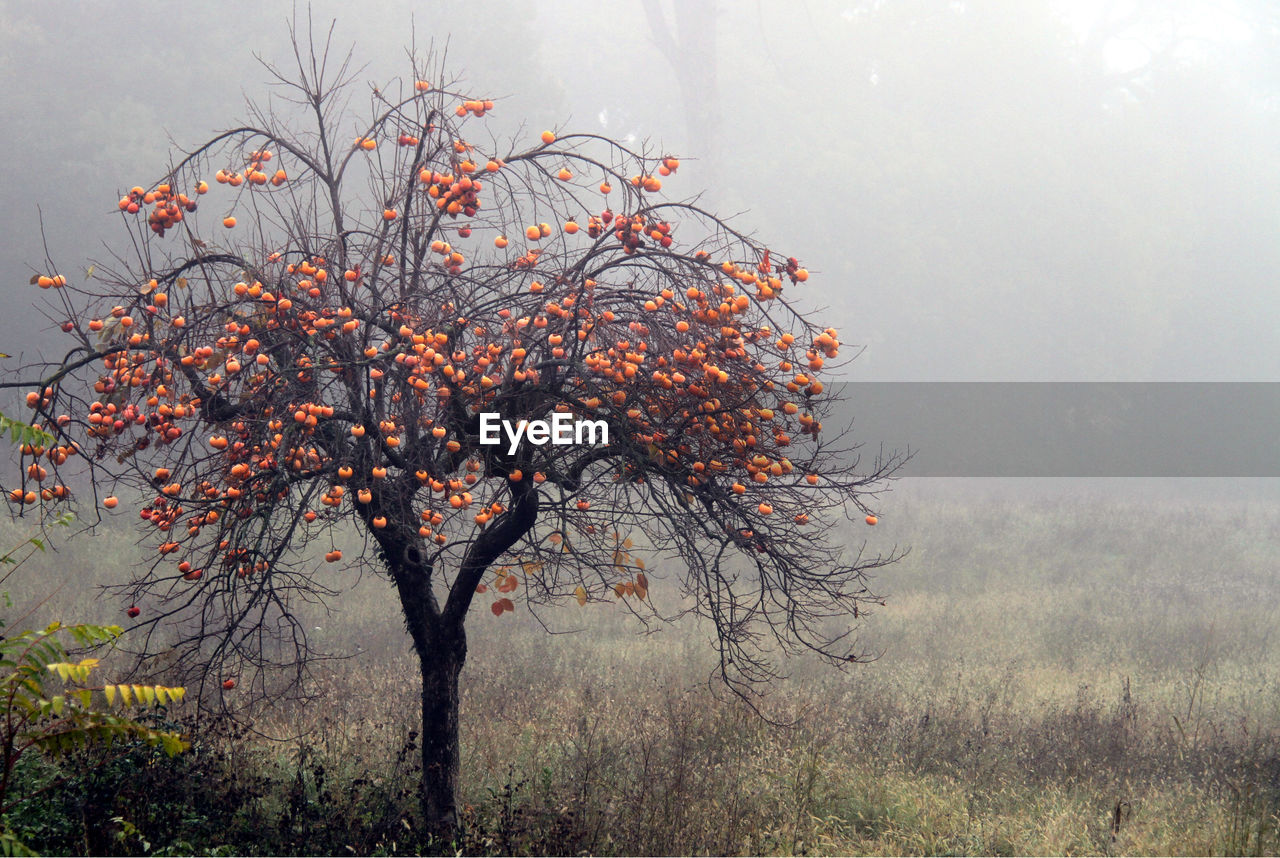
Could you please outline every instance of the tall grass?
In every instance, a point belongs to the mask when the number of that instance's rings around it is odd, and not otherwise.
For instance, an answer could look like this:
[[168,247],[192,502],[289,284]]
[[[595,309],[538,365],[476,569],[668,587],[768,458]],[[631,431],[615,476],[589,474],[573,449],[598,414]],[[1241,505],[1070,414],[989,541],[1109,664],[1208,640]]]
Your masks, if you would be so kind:
[[[644,636],[623,611],[573,605],[544,619],[578,634],[547,635],[527,617],[474,617],[462,706],[464,850],[495,853],[1270,854],[1280,851],[1280,655],[1273,636],[1280,614],[1280,503],[1267,499],[1006,494],[907,486],[885,501],[881,525],[841,534],[852,548],[910,545],[911,554],[875,583],[889,604],[865,621],[862,643],[881,658],[843,671],[794,660],[757,715],[713,683],[709,629],[690,623]],[[258,714],[251,729],[226,723],[195,727],[196,749],[173,764],[141,756],[94,769],[87,759],[61,764],[76,777],[12,816],[34,847],[58,851],[158,851],[399,852],[415,849],[417,677],[389,587],[372,578],[309,624],[331,648],[363,653],[321,669],[320,699]],[[108,532],[35,561],[7,585],[20,605],[57,590],[37,614],[64,611],[89,621],[118,620],[123,606],[95,602],[93,585],[118,577],[137,557],[128,534]],[[672,598],[676,571],[654,564],[654,598]],[[33,783],[50,773],[43,763],[27,772]]]

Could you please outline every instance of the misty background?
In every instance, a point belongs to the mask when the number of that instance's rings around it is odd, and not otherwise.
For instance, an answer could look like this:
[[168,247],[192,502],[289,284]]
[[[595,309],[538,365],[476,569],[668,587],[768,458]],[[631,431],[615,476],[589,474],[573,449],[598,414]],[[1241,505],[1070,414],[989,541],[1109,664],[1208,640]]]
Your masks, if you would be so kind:
[[[795,825],[814,823],[809,854],[1277,854],[1280,850],[1280,647],[1280,478],[1252,478],[1231,454],[1280,444],[1280,8],[1276,0],[502,0],[347,0],[0,0],[0,245],[2,370],[61,352],[66,338],[38,308],[47,295],[27,283],[49,257],[70,281],[129,241],[115,204],[126,188],[157,182],[173,159],[279,94],[256,56],[290,74],[289,19],[311,20],[360,66],[351,106],[361,117],[367,87],[409,77],[405,48],[434,49],[474,96],[497,102],[471,138],[527,146],[544,129],[595,131],[682,157],[663,195],[703,202],[814,274],[787,293],[861,355],[842,369],[858,441],[924,449],[916,472],[873,499],[878,525],[855,522],[831,536],[851,552],[911,551],[870,583],[888,602],[862,624],[860,641],[883,658],[844,673],[798,659],[768,711],[812,718],[800,731],[759,731],[706,687],[716,652],[696,622],[640,637],[626,605],[566,605],[549,615],[555,636],[523,610],[473,636],[463,690],[464,802],[483,809],[511,799],[513,782],[539,786],[556,821],[570,803],[608,837],[630,825],[670,840],[622,839],[582,851],[642,854],[796,852]],[[354,593],[351,570],[322,564],[314,545],[315,581],[345,591],[326,607],[306,605],[317,647],[363,657],[323,665],[330,693],[262,730],[321,737],[320,753],[299,744],[296,784],[317,759],[330,774],[334,804],[311,804],[352,830],[385,816],[401,838],[400,809],[382,796],[402,779],[404,713],[417,711],[404,633],[376,576]],[[3,589],[49,618],[122,623],[128,602],[103,593],[150,550],[121,514],[34,557]],[[141,806],[179,806],[184,823],[272,769],[237,750],[234,767],[169,782],[132,778],[120,788]],[[274,825],[258,821],[238,840],[219,822],[210,843],[239,843],[244,854],[388,851],[382,841],[259,842]],[[649,567],[655,598],[676,600],[683,567],[657,551]],[[1178,448],[1227,456],[1143,464],[1175,435]],[[739,838],[740,822],[755,834],[790,828],[792,848]],[[0,547],[16,544],[29,520],[0,521]],[[1177,386],[1105,382],[1226,382],[1203,394]],[[826,803],[794,806],[806,771],[812,792]],[[725,828],[724,840],[695,838],[694,825]],[[537,821],[540,806],[524,803],[510,817]],[[27,415],[16,391],[0,411]],[[237,809],[290,803],[234,800]],[[1138,811],[1120,832],[1121,806]],[[1277,474],[1275,456],[1256,473]]]
[[[487,125],[499,135],[533,136],[545,127],[588,130],[655,144],[685,161],[663,192],[680,199],[706,191],[706,202],[813,270],[803,298],[865,352],[843,374],[858,381],[1274,381],[1280,379],[1280,289],[1280,11],[1269,1],[881,0],[644,3],[382,2],[366,5],[321,1],[297,7],[322,31],[336,18],[335,44],[366,64],[358,89],[406,75],[405,47],[447,49],[447,65],[473,93],[499,103]],[[0,2],[0,183],[4,196],[0,266],[9,292],[0,321],[0,349],[17,355],[57,341],[26,280],[44,265],[41,230],[58,271],[73,279],[126,238],[114,206],[124,188],[157,180],[175,153],[244,117],[246,98],[263,102],[273,90],[255,54],[288,70],[290,2],[61,2]]]

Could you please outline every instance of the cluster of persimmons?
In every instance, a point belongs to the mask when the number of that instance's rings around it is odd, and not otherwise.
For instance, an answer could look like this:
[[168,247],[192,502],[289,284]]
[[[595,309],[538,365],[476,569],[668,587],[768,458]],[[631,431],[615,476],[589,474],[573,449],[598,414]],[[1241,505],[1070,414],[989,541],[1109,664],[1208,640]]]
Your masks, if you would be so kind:
[[[662,181],[681,166],[671,155],[651,158],[615,148],[598,160],[586,153],[596,138],[561,140],[549,130],[524,151],[481,153],[454,124],[484,118],[494,102],[467,98],[448,111],[431,106],[437,91],[422,82],[351,144],[342,163],[381,179],[386,196],[326,213],[345,220],[326,234],[305,229],[343,178],[333,163],[276,133],[251,132],[199,153],[159,184],[131,189],[118,202],[123,217],[137,219],[144,242],[171,242],[104,292],[77,287],[87,301],[62,325],[92,356],[75,358],[26,400],[56,442],[25,447],[24,481],[9,497],[21,506],[67,499],[55,470],[77,458],[143,490],[139,517],[155,534],[158,577],[205,583],[267,575],[290,548],[324,537],[329,562],[344,558],[333,523],[355,518],[371,533],[391,530],[435,553],[466,545],[508,511],[516,485],[529,481],[555,509],[550,539],[567,551],[571,532],[608,535],[619,580],[570,582],[575,596],[645,596],[650,585],[614,528],[618,510],[646,491],[666,491],[684,508],[700,507],[747,546],[761,533],[793,534],[808,525],[818,474],[824,366],[840,353],[837,331],[809,324],[783,296],[810,275],[799,263],[738,235],[693,206],[661,200]],[[512,455],[478,445],[473,420],[483,410],[533,420],[557,410],[610,424],[611,451],[526,448]],[[494,573],[495,615],[512,609],[521,567],[517,556]],[[220,206],[221,235],[202,230],[195,201]],[[66,279],[49,273],[37,285],[69,292]],[[91,371],[79,393],[71,385],[81,367]],[[249,211],[256,235],[239,241]],[[109,510],[121,503],[114,490],[100,501]]]

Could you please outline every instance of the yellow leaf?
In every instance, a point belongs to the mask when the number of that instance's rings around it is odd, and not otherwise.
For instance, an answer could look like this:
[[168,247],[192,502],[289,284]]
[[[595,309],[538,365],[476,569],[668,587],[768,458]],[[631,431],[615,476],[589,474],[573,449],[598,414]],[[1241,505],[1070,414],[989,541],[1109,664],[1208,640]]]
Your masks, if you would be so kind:
[[587,602],[587,594],[585,588],[580,585],[575,588],[575,598],[580,606],[585,606]]
[[133,688],[134,693],[140,701],[150,705],[155,703],[155,692],[152,687],[135,685]]
[[129,706],[133,704],[133,699],[130,687],[127,685],[121,684],[116,686],[120,694],[121,702],[123,706]]
[[109,706],[114,704],[116,693],[116,686],[112,685],[105,685],[103,691]]

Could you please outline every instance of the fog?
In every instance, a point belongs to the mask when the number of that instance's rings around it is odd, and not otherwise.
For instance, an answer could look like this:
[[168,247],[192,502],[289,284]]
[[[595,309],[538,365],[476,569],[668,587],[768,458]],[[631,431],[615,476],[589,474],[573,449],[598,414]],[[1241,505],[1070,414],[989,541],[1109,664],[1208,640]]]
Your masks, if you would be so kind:
[[[814,519],[842,559],[900,555],[867,582],[888,603],[853,617],[873,662],[844,672],[789,658],[768,710],[803,730],[746,728],[704,683],[726,651],[706,644],[769,609],[709,600],[715,622],[636,630],[648,584],[587,579],[555,614],[533,614],[543,561],[525,563],[515,613],[504,566],[482,605],[474,639],[462,685],[463,807],[521,826],[592,827],[600,841],[553,835],[528,852],[896,854],[1276,854],[1280,849],[1280,650],[1271,646],[1280,606],[1280,6],[1275,0],[470,0],[254,0],[0,0],[0,270],[7,288],[0,322],[0,372],[62,356],[62,312],[28,278],[55,271],[74,281],[134,249],[116,204],[130,186],[153,186],[183,154],[260,108],[286,111],[269,67],[293,74],[291,32],[353,56],[352,136],[370,86],[391,90],[411,80],[410,49],[447,69],[446,83],[497,104],[471,139],[532,142],[543,129],[596,132],[682,159],[661,190],[669,200],[695,200],[811,272],[786,295],[846,346],[813,410],[871,474],[879,456],[915,455],[849,522]],[[315,659],[318,699],[225,740],[258,753],[194,753],[190,770],[147,764],[119,782],[118,806],[175,808],[181,841],[133,814],[109,817],[160,852],[390,853],[410,843],[416,730],[405,737],[418,688],[403,629],[367,537],[342,524],[307,542],[296,517],[288,531],[298,551],[261,578],[227,541],[210,556],[209,574],[142,530],[125,480],[121,503],[75,486],[80,524],[2,578],[10,634],[26,616],[149,624],[190,593],[281,592],[317,652],[364,655],[350,662]],[[750,581],[754,533],[733,520],[717,544],[748,556],[713,582],[642,526],[657,504],[635,521],[658,606],[683,614],[707,591]],[[402,542],[420,595],[462,573]],[[229,657],[215,668],[229,706],[263,685]],[[0,521],[0,546],[26,548],[27,517]],[[834,597],[819,555],[794,577]],[[297,738],[296,779],[278,746],[257,743],[272,732]],[[387,526],[363,487],[351,495],[369,528]],[[671,822],[685,818],[729,833],[702,841]],[[31,415],[14,389],[0,396],[3,415]],[[787,635],[824,614],[787,611]],[[760,605],[799,603],[761,583]],[[487,840],[484,849],[519,854],[523,841]],[[624,470],[616,499],[649,472]],[[774,515],[799,534],[810,515]],[[613,570],[630,577],[614,531]],[[523,492],[499,521],[525,517]],[[447,551],[480,555],[450,533]],[[46,855],[68,848],[31,840]]]
[[[1090,381],[1275,380],[1280,374],[1280,296],[1274,276],[1280,268],[1280,16],[1266,2],[909,2],[768,2],[703,4],[654,4],[661,27],[641,3],[380,2],[367,7],[321,1],[298,9],[322,31],[336,18],[335,45],[352,48],[363,79],[383,84],[404,73],[406,46],[447,51],[447,65],[478,94],[496,99],[495,129],[581,128],[653,143],[684,158],[687,166],[665,189],[674,197],[703,197],[737,224],[799,257],[816,273],[803,299],[866,351],[843,371],[848,380]],[[172,154],[243,118],[246,98],[262,101],[273,91],[258,57],[288,67],[291,3],[7,2],[0,4],[0,100],[7,130],[0,142],[4,237],[0,260],[11,298],[0,321],[0,349],[15,354],[39,349],[52,327],[33,306],[28,277],[44,264],[41,226],[53,262],[72,277],[127,238],[114,210],[121,189],[160,177]],[[663,53],[664,31],[676,49]]]

